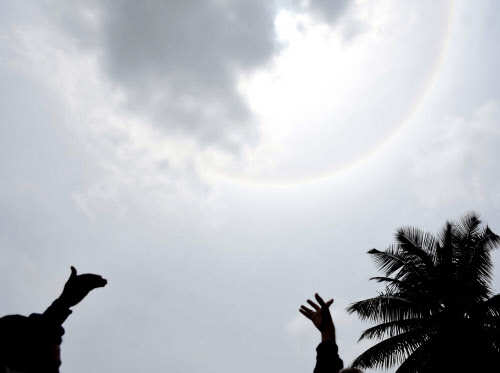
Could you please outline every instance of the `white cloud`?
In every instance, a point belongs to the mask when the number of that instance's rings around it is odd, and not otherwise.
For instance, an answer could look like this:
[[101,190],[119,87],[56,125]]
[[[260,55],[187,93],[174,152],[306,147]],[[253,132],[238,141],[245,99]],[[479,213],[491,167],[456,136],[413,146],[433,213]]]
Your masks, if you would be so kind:
[[417,151],[413,159],[414,166],[412,170],[417,183],[416,190],[422,203],[430,208],[445,204],[453,204],[460,200],[464,201],[472,200],[482,204],[489,204],[493,207],[500,208],[500,186],[497,175],[497,160],[500,156],[500,151],[498,147],[498,139],[500,135],[500,101],[491,101],[483,105],[468,118],[460,117],[450,117],[426,127],[426,131],[421,134],[422,141],[418,146]]

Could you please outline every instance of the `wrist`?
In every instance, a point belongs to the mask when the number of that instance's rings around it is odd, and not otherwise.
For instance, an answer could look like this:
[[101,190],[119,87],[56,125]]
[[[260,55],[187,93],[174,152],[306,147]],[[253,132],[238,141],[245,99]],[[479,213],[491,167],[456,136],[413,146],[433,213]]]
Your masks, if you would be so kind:
[[72,306],[64,296],[64,294],[60,294],[62,295],[54,301],[54,304],[57,304],[59,307],[64,308],[70,309]]
[[326,332],[321,332],[321,334],[322,342],[326,342],[328,341],[335,342],[336,338],[335,337],[335,332],[333,331],[324,331]]

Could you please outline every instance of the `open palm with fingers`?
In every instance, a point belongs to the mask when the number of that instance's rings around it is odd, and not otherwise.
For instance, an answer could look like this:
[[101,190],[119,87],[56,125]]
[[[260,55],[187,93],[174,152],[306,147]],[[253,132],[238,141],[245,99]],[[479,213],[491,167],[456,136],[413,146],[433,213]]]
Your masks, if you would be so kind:
[[312,309],[306,306],[302,305],[299,310],[304,316],[313,322],[313,323],[320,332],[322,336],[322,341],[330,340],[335,341],[335,329],[329,308],[333,303],[333,299],[331,299],[326,302],[318,295],[320,294],[315,293],[315,300],[318,302],[316,303],[308,298],[307,302]]

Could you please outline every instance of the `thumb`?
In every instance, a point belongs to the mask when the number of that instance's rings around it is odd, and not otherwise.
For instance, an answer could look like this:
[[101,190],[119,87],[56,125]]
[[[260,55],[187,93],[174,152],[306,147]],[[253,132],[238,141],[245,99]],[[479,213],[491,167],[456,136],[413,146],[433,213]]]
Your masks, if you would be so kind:
[[330,300],[326,302],[326,306],[327,308],[331,306],[332,305],[334,300],[332,299],[330,299]]
[[71,266],[71,272],[70,279],[72,279],[76,277],[77,275],[77,271],[74,266]]

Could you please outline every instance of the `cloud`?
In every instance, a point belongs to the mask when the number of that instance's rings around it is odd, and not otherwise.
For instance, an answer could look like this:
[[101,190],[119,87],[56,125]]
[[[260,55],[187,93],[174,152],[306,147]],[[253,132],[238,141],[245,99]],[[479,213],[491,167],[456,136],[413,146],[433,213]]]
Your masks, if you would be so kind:
[[264,1],[151,1],[141,2],[126,0],[118,2],[79,1],[61,5],[58,16],[61,25],[80,45],[97,54],[103,70],[111,81],[124,93],[126,105],[132,111],[148,118],[158,126],[172,133],[189,134],[204,144],[218,143],[229,146],[255,139],[255,128],[251,126],[251,113],[238,93],[237,82],[239,74],[246,73],[266,63],[277,48],[274,35],[274,9],[272,2]]
[[[242,84],[242,89],[260,121],[260,137],[258,145],[246,148],[246,158],[225,160],[214,167],[220,173],[255,181],[283,183],[298,182],[341,171],[367,158],[393,136],[413,114],[415,109],[427,93],[434,74],[439,69],[441,52],[447,34],[442,30],[448,19],[445,7],[425,4],[416,15],[413,6],[397,6],[398,12],[382,7],[370,6],[366,9],[349,9],[363,15],[362,21],[368,31],[347,44],[341,30],[327,27],[298,12],[282,12],[276,19],[277,34],[286,45],[269,68],[263,69]],[[341,28],[350,22],[348,12],[338,20],[337,26]],[[413,18],[409,24],[406,18]]]
[[455,204],[459,201],[474,201],[492,206],[500,206],[500,186],[497,175],[497,161],[500,156],[497,141],[500,134],[498,123],[500,116],[500,102],[496,100],[485,103],[481,106],[469,117],[450,117],[441,122],[428,127],[422,135],[423,139],[413,159],[413,174],[418,186],[415,190],[423,203],[429,207],[433,207],[444,204]]
[[344,41],[349,41],[366,30],[366,26],[360,18],[359,9],[362,9],[357,2],[345,0],[292,0],[287,8],[298,14],[305,15],[315,22],[327,26],[338,33],[342,37]]
[[[47,9],[50,14],[54,14],[65,33],[69,33],[75,43],[97,57],[106,76],[124,96],[124,103],[131,113],[144,117],[169,134],[189,135],[204,145],[216,144],[233,150],[243,143],[254,144],[259,135],[251,111],[238,89],[238,82],[240,77],[266,65],[279,50],[273,22],[280,7],[274,1],[229,1],[225,0],[209,1],[178,0],[140,2],[129,0],[114,2],[102,2],[91,0],[81,0],[73,2],[57,2],[55,7]],[[343,1],[312,1],[307,3],[296,1],[289,3],[290,9],[311,14],[318,19],[334,23],[347,7],[349,2]]]
[[334,22],[348,9],[349,5],[353,1],[345,0],[310,0],[306,1],[302,0],[294,0],[294,5],[298,8],[309,13],[313,16],[325,22],[332,23]]

